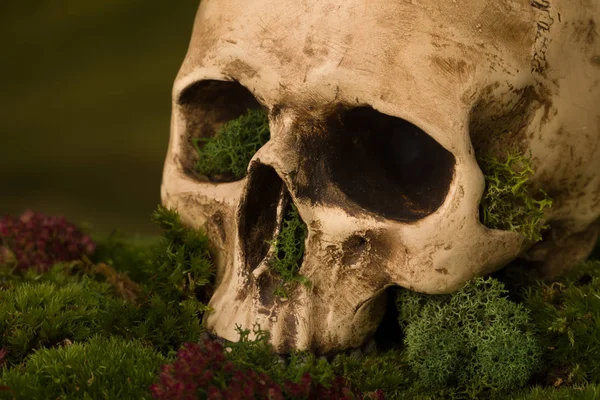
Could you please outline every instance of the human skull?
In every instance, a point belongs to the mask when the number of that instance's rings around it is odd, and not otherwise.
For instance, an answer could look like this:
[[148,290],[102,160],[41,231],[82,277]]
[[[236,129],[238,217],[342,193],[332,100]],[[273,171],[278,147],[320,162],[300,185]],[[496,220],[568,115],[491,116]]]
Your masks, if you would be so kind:
[[[600,35],[596,20],[600,14],[600,2],[593,0],[405,0],[255,0],[251,1],[203,0],[196,18],[191,44],[174,86],[171,136],[163,175],[162,200],[165,206],[178,210],[186,224],[206,230],[212,242],[217,270],[216,287],[205,322],[209,331],[227,340],[237,340],[236,324],[249,329],[256,323],[270,331],[272,343],[279,353],[303,348],[322,354],[360,346],[374,333],[385,312],[385,288],[396,285],[426,293],[448,293],[473,277],[491,273],[519,256],[535,261],[547,274],[557,274],[586,257],[596,241],[600,216]],[[518,233],[486,228],[479,220],[479,206],[485,182],[475,156],[501,154],[511,147],[531,154],[535,173],[532,187],[545,190],[555,202],[544,218],[551,228],[537,246]],[[248,108],[263,108],[269,112],[270,140],[252,157],[246,178],[231,182],[213,182],[193,173],[194,152],[189,138],[212,136],[223,123],[242,114]],[[285,299],[272,294],[279,280],[269,270],[270,242],[280,229],[283,210],[291,200],[309,229],[301,271],[313,286],[296,285]]]

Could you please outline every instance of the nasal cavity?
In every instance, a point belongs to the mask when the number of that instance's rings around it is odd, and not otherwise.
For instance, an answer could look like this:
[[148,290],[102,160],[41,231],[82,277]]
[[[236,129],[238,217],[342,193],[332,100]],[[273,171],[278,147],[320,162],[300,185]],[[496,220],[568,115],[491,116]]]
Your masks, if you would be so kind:
[[287,190],[281,179],[273,168],[256,162],[250,169],[245,196],[239,209],[239,235],[242,252],[242,256],[245,261],[247,272],[255,269],[267,255],[277,228],[277,211]]

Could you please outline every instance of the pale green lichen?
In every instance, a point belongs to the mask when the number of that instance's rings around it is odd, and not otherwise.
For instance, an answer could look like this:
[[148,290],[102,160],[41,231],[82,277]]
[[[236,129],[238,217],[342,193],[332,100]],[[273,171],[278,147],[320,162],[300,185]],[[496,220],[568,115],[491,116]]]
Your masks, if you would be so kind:
[[402,290],[397,297],[400,324],[404,329],[407,361],[419,378],[424,387],[433,390],[446,390],[454,388],[467,394],[469,398],[475,398],[487,391],[495,394],[524,386],[533,373],[538,370],[542,350],[537,342],[536,333],[528,312],[523,306],[508,300],[506,291],[502,283],[492,278],[485,279],[480,277],[472,280],[454,294],[433,296]]
[[531,158],[510,151],[503,161],[495,157],[483,157],[478,160],[485,178],[485,191],[480,206],[480,213],[483,224],[489,228],[506,230],[520,233],[532,241],[538,241],[542,239],[541,232],[548,227],[542,224],[545,210],[552,206],[552,200],[541,188],[534,198],[530,184],[530,180],[534,173],[531,163]]

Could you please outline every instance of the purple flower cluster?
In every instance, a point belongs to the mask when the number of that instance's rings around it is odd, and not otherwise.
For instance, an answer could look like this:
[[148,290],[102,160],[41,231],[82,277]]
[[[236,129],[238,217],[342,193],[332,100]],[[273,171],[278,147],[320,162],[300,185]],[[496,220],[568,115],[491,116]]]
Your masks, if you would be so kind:
[[91,255],[95,249],[95,244],[90,237],[84,234],[74,225],[70,223],[63,217],[49,216],[31,211],[25,211],[22,215],[0,217],[0,264],[15,264],[17,268],[22,269],[35,268],[40,271],[46,271],[52,264],[80,259],[82,255]]
[[[273,400],[296,399],[312,399],[357,400],[365,398],[360,392],[351,390],[347,381],[342,377],[336,377],[329,387],[313,381],[309,373],[304,374],[299,383],[288,381],[280,384],[264,373],[259,373],[247,368],[240,368],[227,359],[222,345],[207,338],[203,344],[187,343],[179,350],[177,359],[171,364],[163,365],[159,379],[159,383],[152,385],[150,389],[154,397],[159,400],[194,400],[198,399],[221,400],[240,400],[263,399]],[[374,400],[384,400],[383,393],[379,391],[369,397]]]

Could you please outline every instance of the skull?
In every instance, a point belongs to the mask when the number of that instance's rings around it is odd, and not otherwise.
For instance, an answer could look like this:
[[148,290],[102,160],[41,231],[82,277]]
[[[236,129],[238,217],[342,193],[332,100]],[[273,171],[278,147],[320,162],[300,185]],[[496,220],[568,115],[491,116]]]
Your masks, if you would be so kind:
[[[162,200],[165,206],[177,209],[187,225],[206,230],[213,246],[217,270],[215,291],[209,304],[215,310],[205,316],[206,329],[223,338],[237,340],[236,324],[249,329],[257,322],[270,332],[275,350],[306,349],[322,354],[360,346],[376,331],[386,308],[385,288],[396,285],[426,293],[449,293],[473,277],[491,273],[515,258],[527,258],[547,275],[558,274],[588,256],[597,238],[600,218],[600,38],[596,20],[600,13],[600,3],[592,0],[505,0],[497,1],[277,0],[203,0],[197,15],[190,48],[174,85],[171,136],[163,175]],[[550,229],[536,245],[518,233],[487,228],[480,222],[479,207],[485,184],[476,156],[501,154],[511,147],[530,153],[535,172],[531,183],[551,196],[555,204],[544,216]],[[251,158],[245,179],[227,182],[212,181],[193,173],[194,153],[189,138],[213,136],[222,124],[239,116],[248,108],[268,111],[271,139]],[[273,295],[278,279],[270,270],[271,240],[278,234],[286,205],[293,202],[308,230],[300,272],[313,286],[295,285],[286,299]]]

